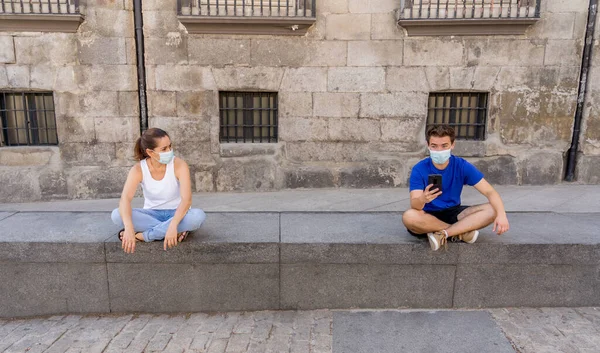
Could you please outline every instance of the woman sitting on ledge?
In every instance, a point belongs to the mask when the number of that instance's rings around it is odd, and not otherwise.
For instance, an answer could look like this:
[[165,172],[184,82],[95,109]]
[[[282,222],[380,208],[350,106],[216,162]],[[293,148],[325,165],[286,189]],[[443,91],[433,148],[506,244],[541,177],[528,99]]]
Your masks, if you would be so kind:
[[[122,242],[122,247],[126,253],[134,253],[136,240],[149,242],[164,239],[164,250],[176,246],[178,242],[185,240],[189,232],[198,229],[207,217],[201,209],[190,209],[192,201],[190,172],[187,163],[183,160],[174,156],[170,139],[166,131],[156,128],[150,128],[144,132],[135,144],[134,151],[136,159],[140,161],[131,168],[124,186],[118,209],[113,210],[111,217],[113,222],[123,228],[119,233],[119,238]],[[132,209],[131,203],[137,188],[141,182],[144,196],[144,207]]]

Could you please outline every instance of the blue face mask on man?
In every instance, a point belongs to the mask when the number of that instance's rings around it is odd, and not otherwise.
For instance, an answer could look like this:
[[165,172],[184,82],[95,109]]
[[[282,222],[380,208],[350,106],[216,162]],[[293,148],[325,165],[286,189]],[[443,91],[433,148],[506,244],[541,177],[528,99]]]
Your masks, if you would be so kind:
[[435,164],[443,164],[447,161],[448,161],[451,155],[451,149],[440,151],[434,151],[430,149],[429,152],[430,152],[430,156],[432,160]]

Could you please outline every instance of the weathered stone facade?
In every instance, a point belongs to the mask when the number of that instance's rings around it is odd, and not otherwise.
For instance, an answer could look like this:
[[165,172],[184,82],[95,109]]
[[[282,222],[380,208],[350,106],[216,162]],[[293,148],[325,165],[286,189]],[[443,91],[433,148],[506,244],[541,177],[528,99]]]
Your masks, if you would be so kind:
[[[244,191],[315,187],[383,187],[406,186],[411,166],[426,155],[424,136],[429,92],[440,91],[489,91],[489,109],[485,141],[458,141],[456,153],[474,162],[493,184],[550,184],[562,181],[565,156],[571,141],[587,15],[587,0],[542,0],[541,19],[522,36],[483,36],[407,37],[395,21],[400,0],[317,0],[317,20],[304,37],[209,34],[190,34],[178,20],[175,1],[143,1],[149,127],[161,127],[171,133],[176,153],[190,164],[194,191]],[[0,147],[0,203],[63,198],[97,198],[118,196],[132,160],[132,145],[140,133],[132,1],[90,0],[81,6],[85,19],[75,34],[0,32],[0,90],[53,90],[60,146],[54,147]],[[219,143],[219,91],[273,91],[279,95],[279,143],[270,144]],[[600,84],[600,50],[597,39],[578,165],[578,180],[585,183],[600,183]]]

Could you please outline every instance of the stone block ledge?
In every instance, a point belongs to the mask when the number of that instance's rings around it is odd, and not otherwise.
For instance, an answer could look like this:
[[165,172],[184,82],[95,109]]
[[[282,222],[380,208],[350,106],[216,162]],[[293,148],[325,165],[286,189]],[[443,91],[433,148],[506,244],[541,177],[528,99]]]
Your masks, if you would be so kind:
[[178,19],[187,29],[188,33],[195,34],[231,34],[254,35],[280,35],[301,36],[305,35],[309,27],[316,22],[316,18],[291,16],[289,17],[258,17],[243,17],[237,16],[233,17],[221,16],[191,16],[179,15]]
[[0,317],[17,317],[71,313],[182,312],[295,309],[404,308],[473,308],[519,306],[537,307],[560,306],[599,306],[600,300],[600,239],[597,235],[597,214],[575,213],[510,213],[511,231],[500,237],[485,228],[476,244],[451,243],[446,251],[431,252],[426,241],[411,237],[401,225],[401,212],[251,212],[209,213],[205,224],[185,242],[170,250],[164,252],[162,242],[138,243],[134,254],[124,254],[116,235],[118,228],[112,224],[108,212],[55,212],[0,212]]
[[447,36],[452,35],[471,36],[494,35],[523,35],[529,27],[535,24],[540,19],[536,18],[519,18],[489,19],[485,18],[483,19],[401,19],[397,21],[398,25],[406,29],[408,36]]
[[0,32],[58,32],[75,33],[84,19],[83,15],[79,14],[0,14]]

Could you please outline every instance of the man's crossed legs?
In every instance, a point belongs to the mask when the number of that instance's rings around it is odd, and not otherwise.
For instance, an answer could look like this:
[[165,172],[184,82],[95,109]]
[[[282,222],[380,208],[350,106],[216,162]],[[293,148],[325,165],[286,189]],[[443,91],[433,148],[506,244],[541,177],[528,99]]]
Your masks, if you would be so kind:
[[404,212],[402,219],[403,223],[411,234],[415,236],[427,236],[429,240],[432,250],[437,250],[446,243],[447,238],[459,239],[468,243],[474,243],[479,235],[478,229],[484,228],[492,223],[496,217],[496,213],[490,203],[473,206],[456,206],[445,210],[434,212],[427,212],[420,210],[410,209]]

